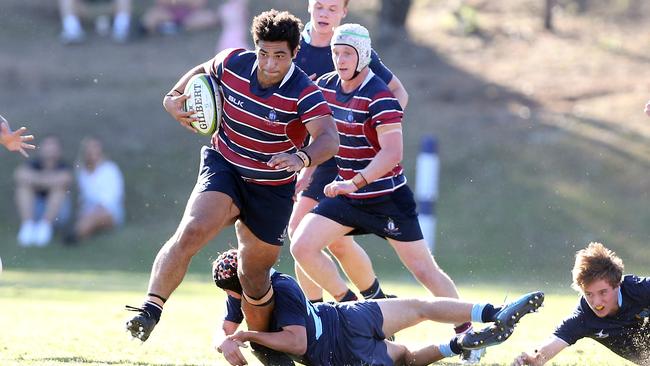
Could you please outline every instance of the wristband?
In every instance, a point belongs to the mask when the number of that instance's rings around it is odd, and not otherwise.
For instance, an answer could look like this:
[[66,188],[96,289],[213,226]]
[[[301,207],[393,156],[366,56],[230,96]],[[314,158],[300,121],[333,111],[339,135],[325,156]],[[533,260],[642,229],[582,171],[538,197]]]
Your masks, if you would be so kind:
[[[361,173],[359,173],[353,177],[351,181],[357,188],[358,189],[360,189],[364,187],[369,184],[368,183],[366,179],[365,179]],[[356,179],[359,178],[361,179]]]
[[299,157],[303,163],[304,168],[305,167],[309,167],[311,164],[311,160],[308,154],[302,150],[299,150],[294,154]]

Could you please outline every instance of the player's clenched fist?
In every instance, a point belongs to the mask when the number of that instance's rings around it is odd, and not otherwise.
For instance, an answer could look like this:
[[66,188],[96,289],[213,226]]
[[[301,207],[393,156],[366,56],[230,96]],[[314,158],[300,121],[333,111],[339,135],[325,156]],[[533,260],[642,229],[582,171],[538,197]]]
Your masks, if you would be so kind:
[[335,181],[325,186],[324,190],[324,194],[328,197],[334,197],[338,195],[344,194],[348,194],[354,192],[359,188],[354,184],[352,180],[346,180],[344,181]]

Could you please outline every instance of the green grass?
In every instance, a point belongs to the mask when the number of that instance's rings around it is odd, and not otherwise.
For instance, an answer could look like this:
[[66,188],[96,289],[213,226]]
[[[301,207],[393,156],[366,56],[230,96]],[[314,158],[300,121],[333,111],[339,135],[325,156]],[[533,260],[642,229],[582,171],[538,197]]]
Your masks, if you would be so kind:
[[[42,365],[206,365],[225,364],[225,360],[212,348],[212,333],[223,315],[223,294],[214,287],[209,278],[195,275],[188,276],[167,304],[162,320],[149,340],[143,344],[138,341],[131,341],[122,324],[129,314],[123,310],[125,304],[138,305],[149,276],[118,271],[24,271],[7,270],[0,275],[0,365]],[[546,305],[539,313],[530,315],[523,319],[512,338],[501,346],[490,348],[484,360],[484,365],[507,365],[520,351],[531,349],[548,336],[554,327],[575,305],[576,295],[565,289],[547,289]],[[554,365],[626,365],[623,360],[589,340],[583,340],[557,357]],[[414,348],[446,340],[453,334],[450,326],[426,322],[397,334],[397,340]],[[501,302],[506,294],[511,298],[533,288],[517,288],[505,285],[476,285],[460,287],[465,299]],[[417,285],[401,282],[385,282],[384,287],[403,297],[426,297],[426,291]],[[257,365],[256,360],[246,351],[250,365]]]

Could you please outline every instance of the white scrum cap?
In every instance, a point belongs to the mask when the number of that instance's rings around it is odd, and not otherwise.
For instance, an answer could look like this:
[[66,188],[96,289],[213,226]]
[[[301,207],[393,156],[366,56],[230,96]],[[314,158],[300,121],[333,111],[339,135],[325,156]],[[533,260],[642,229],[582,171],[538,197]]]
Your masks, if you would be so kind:
[[369,65],[371,60],[371,40],[369,32],[365,27],[359,24],[351,23],[341,25],[334,30],[334,34],[331,40],[331,46],[338,45],[346,45],[350,46],[356,50],[359,59],[356,70],[358,73],[365,67]]

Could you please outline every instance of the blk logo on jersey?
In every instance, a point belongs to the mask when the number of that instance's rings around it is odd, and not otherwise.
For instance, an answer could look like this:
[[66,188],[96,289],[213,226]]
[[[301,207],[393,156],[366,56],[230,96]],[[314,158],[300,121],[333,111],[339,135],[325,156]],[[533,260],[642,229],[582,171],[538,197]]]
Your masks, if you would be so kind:
[[243,108],[243,100],[239,100],[234,97],[231,94],[230,96],[229,94],[228,99],[234,106],[238,107]]
[[395,224],[395,222],[391,219],[393,218],[388,218],[384,231],[388,234],[395,236],[401,235],[401,233],[399,229]]

